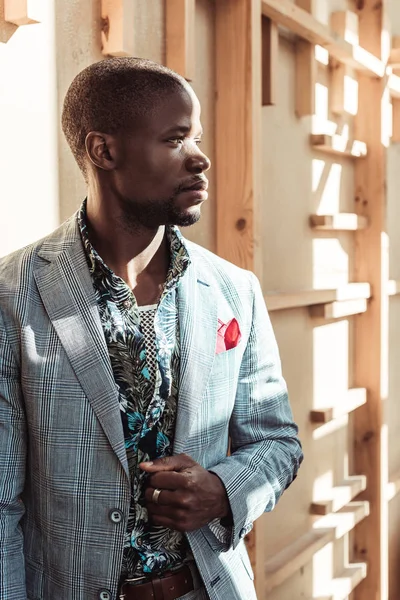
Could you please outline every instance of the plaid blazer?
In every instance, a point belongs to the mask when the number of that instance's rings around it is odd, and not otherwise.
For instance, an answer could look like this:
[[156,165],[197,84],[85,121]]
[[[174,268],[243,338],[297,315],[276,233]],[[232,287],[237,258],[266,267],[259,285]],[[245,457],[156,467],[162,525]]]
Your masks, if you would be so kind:
[[[117,391],[75,215],[47,238],[0,260],[0,600],[115,600],[123,551],[123,540],[130,499],[129,478]],[[187,454],[223,479],[235,520],[229,543],[210,525],[186,535],[211,600],[255,600],[253,575],[243,539],[262,512],[271,510],[284,490],[295,477],[302,455],[281,372],[277,348],[258,280],[250,273],[240,269],[192,243],[186,242],[192,262],[178,289],[181,342],[181,375],[174,452]],[[216,353],[218,320],[227,323],[235,317],[239,324],[242,338],[236,347]],[[227,456],[229,437],[231,441],[231,456]]]

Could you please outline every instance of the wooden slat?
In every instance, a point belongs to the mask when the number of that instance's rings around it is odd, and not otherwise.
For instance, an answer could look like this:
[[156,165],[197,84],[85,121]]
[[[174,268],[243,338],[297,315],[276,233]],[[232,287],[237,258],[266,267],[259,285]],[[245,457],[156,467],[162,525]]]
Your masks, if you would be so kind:
[[350,502],[360,493],[366,489],[367,481],[365,476],[361,475],[357,476],[350,476],[343,481],[341,485],[334,487],[329,494],[330,498],[325,500],[313,502],[310,506],[310,512],[311,514],[323,516],[333,512],[336,512]]
[[367,154],[367,146],[365,142],[354,140],[354,141],[343,139],[343,137],[338,135],[316,134],[310,134],[310,143],[316,150],[333,155],[339,155],[351,158],[364,158]]
[[387,84],[391,97],[396,99],[400,99],[400,77],[394,74],[390,74],[387,81]]
[[262,0],[262,13],[281,25],[289,29],[298,36],[303,38],[314,44],[319,45],[327,49],[331,56],[341,62],[373,78],[383,78],[386,70],[386,65],[372,54],[359,46],[354,46],[333,34],[328,27],[318,21],[306,11],[300,8],[288,0]]
[[395,473],[391,476],[387,486],[386,500],[389,501],[396,497],[399,494],[400,490],[400,469],[399,471]]
[[[347,73],[349,69],[348,66],[333,59],[330,66],[330,80],[329,99],[331,111],[335,114],[342,115],[346,109],[346,95],[345,82]],[[359,29],[358,17],[356,13],[349,11],[340,11],[331,13],[330,22],[331,31],[339,36],[346,41],[354,45],[359,45],[358,27]]]
[[133,32],[134,16],[134,3],[130,0],[101,0],[102,31],[101,35],[102,47],[102,53],[107,56],[129,56],[134,55],[134,36]]
[[356,588],[367,576],[367,563],[357,563],[355,564],[351,564],[343,570],[343,571],[339,576],[334,578],[327,586],[327,595],[311,599],[314,600],[346,600],[349,596]]
[[367,402],[367,390],[364,388],[354,388],[349,389],[344,399],[339,403],[332,407],[313,409],[310,413],[310,420],[312,423],[321,425],[339,418],[352,412]]
[[334,541],[335,537],[335,528],[326,528],[328,529],[313,530],[296,539],[292,544],[276,554],[265,563],[266,593],[270,592],[281,584],[312,560],[314,554],[323,548],[328,544]]
[[368,226],[368,219],[354,213],[339,213],[331,215],[310,215],[310,224],[312,228],[319,230],[342,231],[352,231],[364,229]]
[[268,292],[265,296],[265,300],[269,311],[281,310],[304,307],[336,301],[342,301],[363,298],[368,299],[371,294],[370,284],[366,283],[351,283],[335,289],[322,289],[302,290],[279,292]]
[[275,105],[277,102],[278,79],[279,67],[279,34],[277,25],[267,17],[262,17],[262,102],[263,106]]
[[[295,84],[296,88],[295,97],[295,113],[299,117],[314,115],[315,111],[315,93],[317,78],[317,64],[315,56],[315,45],[306,40],[299,38],[296,43],[295,50],[296,61],[295,78]],[[313,0],[295,0],[296,5],[307,12],[313,14],[314,5]]]
[[[354,319],[354,347],[353,378],[355,385],[365,386],[368,390],[368,402],[352,415],[353,447],[353,471],[367,475],[368,487],[363,496],[370,501],[370,516],[354,532],[354,559],[368,562],[368,577],[354,590],[355,600],[374,600],[387,597],[386,583],[388,576],[387,550],[389,546],[387,512],[384,501],[387,479],[385,466],[386,457],[385,424],[385,403],[388,387],[388,294],[387,234],[386,229],[387,211],[386,200],[386,149],[382,136],[382,126],[389,107],[385,92],[385,81],[359,75],[359,109],[354,121],[354,136],[367,142],[368,154],[364,160],[355,162],[355,188],[361,215],[368,217],[370,225],[365,231],[355,233],[354,273],[358,281],[370,281],[374,292],[374,298],[367,312]],[[360,43],[377,57],[382,58],[382,33],[387,27],[384,3],[373,0],[363,0],[359,7],[360,29]]]
[[[262,159],[261,129],[262,115],[262,41],[261,0],[219,0],[215,4],[215,42],[216,86],[215,128],[216,180],[216,248],[219,255],[244,268],[261,273],[261,262],[258,226],[260,222],[258,212],[261,205]],[[263,522],[256,523],[250,539],[250,558],[255,574],[258,597],[264,597],[265,579],[261,557],[265,555],[266,537],[262,531]]]
[[41,19],[40,8],[40,0],[4,0],[4,19],[5,21],[19,26],[38,23]]
[[216,183],[217,206],[216,233],[217,254],[242,267],[261,272],[261,259],[255,249],[259,248],[257,226],[259,222],[256,213],[260,205],[261,191],[261,130],[260,125],[262,117],[261,74],[261,13],[260,0],[255,0],[250,3],[246,0],[219,0],[216,4],[216,74],[217,80],[216,125]]
[[399,69],[400,67],[400,47],[393,47],[390,54],[388,61],[388,66],[389,66],[394,69]]
[[195,73],[195,52],[196,48],[195,33],[195,0],[168,0],[165,5],[166,15],[166,65],[190,81],[194,79]]
[[400,294],[400,281],[398,280],[390,280],[389,279],[388,284],[387,292],[389,296],[395,296]]
[[265,566],[265,574],[266,580],[265,593],[269,593],[297,572],[313,559],[314,554],[336,539],[340,538],[350,531],[369,514],[368,502],[355,502],[342,508],[337,513],[320,518],[314,525],[314,529],[299,537],[291,544],[266,561]]
[[367,300],[361,298],[359,299],[335,302],[311,306],[309,308],[309,313],[313,318],[334,319],[342,318],[363,313],[367,311]]
[[[392,132],[391,141],[394,143],[400,143],[400,98],[392,97]],[[394,75],[398,76],[400,71],[395,67],[400,67],[400,63],[396,65],[394,59],[396,57],[400,58],[400,37],[394,36],[392,40],[393,47],[391,56],[393,61],[392,66]],[[392,54],[395,53],[395,56]]]

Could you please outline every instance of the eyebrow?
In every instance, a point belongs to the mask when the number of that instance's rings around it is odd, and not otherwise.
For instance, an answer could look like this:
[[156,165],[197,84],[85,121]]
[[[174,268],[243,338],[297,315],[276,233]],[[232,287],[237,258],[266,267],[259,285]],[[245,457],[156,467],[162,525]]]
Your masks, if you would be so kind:
[[[166,135],[169,135],[173,133],[179,133],[186,134],[190,131],[191,127],[180,125],[176,125],[178,126],[171,127],[167,132],[166,130]],[[203,134],[203,130],[201,129],[198,134],[200,136],[204,135]]]

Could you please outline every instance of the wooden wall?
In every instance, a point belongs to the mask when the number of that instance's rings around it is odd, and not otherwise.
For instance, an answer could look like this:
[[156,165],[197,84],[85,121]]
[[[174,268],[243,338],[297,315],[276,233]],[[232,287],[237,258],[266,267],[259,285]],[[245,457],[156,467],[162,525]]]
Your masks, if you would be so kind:
[[[400,184],[399,115],[400,79],[386,70],[390,49],[400,34],[400,8],[395,0],[385,2],[340,0],[105,0],[103,6],[112,26],[115,6],[123,6],[125,27],[118,41],[123,51],[169,64],[175,61],[191,80],[203,106],[204,149],[211,159],[210,192],[200,223],[184,232],[188,237],[244,267],[254,270],[261,280],[279,344],[295,417],[299,425],[306,458],[297,480],[284,495],[276,511],[261,518],[248,540],[260,600],[397,600],[400,596],[398,565],[400,557],[400,439],[397,433],[400,421],[397,399],[400,388],[398,371],[400,328],[400,247],[397,191]],[[18,27],[5,20],[6,0],[0,0],[0,69],[4,76],[0,85],[0,163],[5,171],[0,182],[0,256],[46,233],[77,209],[84,195],[83,181],[60,131],[59,122],[63,97],[72,78],[85,66],[102,58],[102,4],[100,0],[44,0],[41,14],[26,15],[32,24]],[[393,136],[390,131],[391,101],[393,105]]]

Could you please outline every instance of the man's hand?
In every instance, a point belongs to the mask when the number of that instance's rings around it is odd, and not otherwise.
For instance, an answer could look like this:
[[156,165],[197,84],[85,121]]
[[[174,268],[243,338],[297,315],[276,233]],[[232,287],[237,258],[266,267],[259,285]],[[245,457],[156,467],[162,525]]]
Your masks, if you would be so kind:
[[[225,488],[218,476],[204,469],[189,456],[184,454],[157,459],[152,462],[144,462],[139,465],[141,469],[149,474],[148,486],[145,493],[146,506],[153,523],[164,527],[183,532],[193,531],[200,528],[216,518],[222,518],[230,515],[231,511]],[[161,490],[157,503],[153,502],[153,494],[155,489]]]

